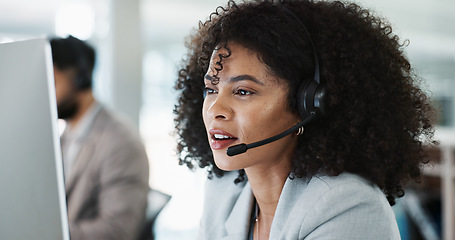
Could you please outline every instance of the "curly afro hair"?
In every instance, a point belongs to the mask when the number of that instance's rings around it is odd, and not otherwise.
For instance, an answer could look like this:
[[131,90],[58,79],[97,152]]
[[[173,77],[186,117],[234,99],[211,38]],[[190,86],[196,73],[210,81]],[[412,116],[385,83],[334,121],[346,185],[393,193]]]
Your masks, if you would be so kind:
[[[383,19],[373,16],[369,11],[351,3],[303,0],[263,0],[237,4],[230,0],[226,7],[218,7],[187,41],[188,55],[184,60],[175,88],[181,93],[174,110],[176,130],[179,138],[177,149],[180,154],[180,164],[192,168],[196,166],[207,169],[210,176],[223,177],[223,172],[214,163],[213,156],[206,137],[201,111],[203,103],[204,75],[207,71],[211,55],[215,47],[220,45],[229,48],[228,42],[234,42],[257,52],[261,59],[276,76],[286,80],[289,87],[288,102],[290,109],[297,112],[297,91],[300,85],[312,79],[314,72],[314,60],[311,46],[302,29],[304,24],[315,46],[319,60],[321,80],[325,85],[327,93],[326,104],[327,111],[305,128],[305,134],[299,137],[298,147],[292,160],[290,178],[308,177],[321,173],[332,175],[349,172],[363,176],[381,188],[392,206],[396,198],[404,195],[403,185],[409,180],[418,178],[421,173],[420,164],[428,162],[424,143],[433,144],[433,122],[434,111],[427,96],[419,87],[419,79],[415,76],[403,50],[404,46],[392,32],[391,26]],[[240,170],[236,182],[244,180],[244,171]],[[218,70],[222,70],[222,63],[218,63]],[[295,16],[291,15],[285,8],[291,11]]]

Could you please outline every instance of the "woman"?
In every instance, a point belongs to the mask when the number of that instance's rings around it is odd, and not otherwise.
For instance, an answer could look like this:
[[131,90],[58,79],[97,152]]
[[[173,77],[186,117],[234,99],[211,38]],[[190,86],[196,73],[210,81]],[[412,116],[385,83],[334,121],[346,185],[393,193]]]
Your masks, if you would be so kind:
[[[418,178],[420,174],[419,164],[426,162],[422,143],[432,142],[432,109],[426,96],[418,87],[414,76],[397,37],[383,20],[375,17],[355,4],[319,1],[267,1],[263,0],[238,4],[230,1],[226,8],[219,7],[188,42],[189,55],[180,71],[176,87],[181,93],[175,111],[179,141],[180,163],[192,168],[196,166],[207,169],[209,173],[199,239],[400,239],[399,233],[390,205],[395,204],[395,199],[404,195],[403,186],[407,180]],[[294,126],[293,132],[259,147],[232,150],[234,145],[254,143],[274,136]]]

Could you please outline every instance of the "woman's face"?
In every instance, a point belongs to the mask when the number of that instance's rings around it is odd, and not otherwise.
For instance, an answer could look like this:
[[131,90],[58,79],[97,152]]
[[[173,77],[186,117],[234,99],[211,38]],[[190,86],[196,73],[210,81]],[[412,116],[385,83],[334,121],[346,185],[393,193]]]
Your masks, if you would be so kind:
[[227,171],[232,170],[244,169],[254,166],[261,166],[267,169],[278,164],[284,163],[288,166],[297,145],[297,136],[293,134],[272,143],[249,150],[245,153],[230,157],[226,153],[227,147],[242,143],[252,143],[278,134],[299,122],[300,118],[289,110],[287,100],[288,88],[284,81],[271,74],[266,65],[259,60],[257,53],[231,42],[228,47],[231,51],[231,56],[222,59],[223,70],[218,72],[219,83],[212,81],[216,72],[215,68],[219,59],[218,54],[227,54],[227,50],[222,48],[213,52],[208,71],[204,79],[207,94],[203,104],[203,118],[207,133],[209,143],[213,153],[215,162],[219,168]]

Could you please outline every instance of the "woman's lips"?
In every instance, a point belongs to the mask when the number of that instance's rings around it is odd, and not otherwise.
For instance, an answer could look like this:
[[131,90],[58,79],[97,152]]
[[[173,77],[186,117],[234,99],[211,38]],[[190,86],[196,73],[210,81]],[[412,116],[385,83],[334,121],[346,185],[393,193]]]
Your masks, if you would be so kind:
[[226,148],[231,145],[238,139],[229,133],[222,130],[216,129],[211,129],[210,131],[209,129],[210,139],[210,144],[212,149],[214,150],[218,150]]

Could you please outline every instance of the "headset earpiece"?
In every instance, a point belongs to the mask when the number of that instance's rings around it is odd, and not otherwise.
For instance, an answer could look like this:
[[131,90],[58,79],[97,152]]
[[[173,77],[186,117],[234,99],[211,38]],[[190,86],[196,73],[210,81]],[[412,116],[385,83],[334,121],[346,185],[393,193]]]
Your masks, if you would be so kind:
[[323,115],[326,114],[326,98],[327,100],[326,93],[326,87],[323,85],[319,84],[319,86],[316,91],[314,98],[314,105],[317,110],[318,113]]
[[301,20],[296,16],[294,12],[287,8],[285,5],[281,4],[282,8],[299,23],[304,31],[306,37],[311,47],[313,55],[314,63],[314,76],[312,80],[307,84],[307,79],[302,80],[301,86],[299,88],[297,95],[298,110],[301,118],[304,119],[308,117],[313,113],[319,115],[324,114],[325,110],[325,106],[324,105],[326,92],[324,84],[322,83],[320,79],[319,60],[315,46],[309,33],[307,29]]
[[78,70],[77,68],[78,73],[76,78],[75,81],[75,85],[77,89],[82,90],[88,89],[90,88],[92,84],[92,80],[90,76],[88,76],[87,71],[88,71],[87,68],[84,68],[83,64],[79,63]]
[[324,114],[324,104],[325,88],[320,84],[315,81],[311,81],[310,83],[301,85],[297,95],[298,99],[298,106],[299,114],[303,120],[310,115],[313,111],[316,114]]

